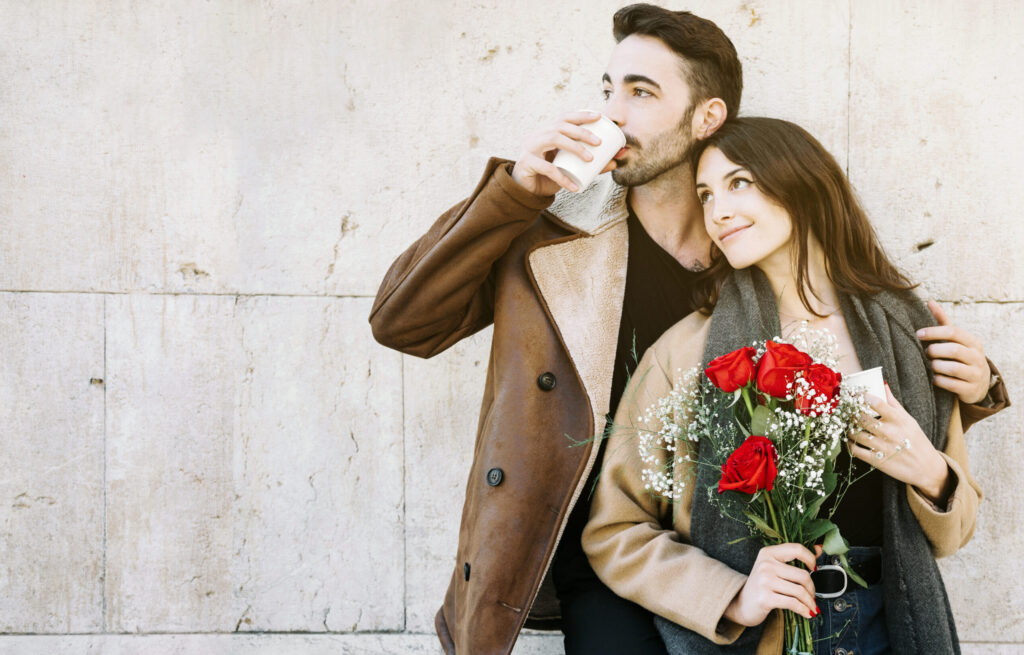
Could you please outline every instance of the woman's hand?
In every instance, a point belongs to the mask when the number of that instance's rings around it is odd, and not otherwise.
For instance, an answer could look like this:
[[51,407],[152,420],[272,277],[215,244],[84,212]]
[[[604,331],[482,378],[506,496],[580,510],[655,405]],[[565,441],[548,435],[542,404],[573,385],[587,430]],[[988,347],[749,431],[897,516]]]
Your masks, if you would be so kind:
[[[763,547],[759,552],[747,581],[725,611],[724,618],[743,626],[753,626],[761,624],[772,610],[777,608],[790,610],[806,618],[813,618],[820,612],[816,604],[813,585],[809,572],[815,568],[815,554],[801,545],[792,543]],[[792,560],[798,560],[807,566],[808,570],[789,564]]]
[[948,465],[914,419],[894,397],[886,384],[886,400],[870,395],[865,396],[871,408],[879,414],[877,418],[865,413],[860,418],[860,425],[864,430],[850,437],[850,449],[852,455],[870,464],[889,476],[914,486],[932,502],[938,504],[945,494],[950,475]]

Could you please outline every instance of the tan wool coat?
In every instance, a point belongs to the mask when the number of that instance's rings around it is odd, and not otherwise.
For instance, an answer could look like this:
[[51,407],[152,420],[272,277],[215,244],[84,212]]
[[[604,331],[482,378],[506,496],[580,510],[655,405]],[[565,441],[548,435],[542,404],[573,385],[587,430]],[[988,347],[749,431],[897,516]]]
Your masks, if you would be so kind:
[[[627,388],[615,418],[616,428],[611,432],[588,523],[583,536],[583,546],[598,576],[616,593],[720,645],[734,642],[745,628],[724,618],[724,611],[748,578],[688,543],[693,495],[692,485],[686,484],[676,506],[644,489],[636,440],[637,430],[660,428],[644,417],[646,408],[670,392],[683,371],[700,365],[711,319],[696,312],[669,329],[645,354]],[[908,484],[905,491],[912,510],[930,542],[936,558],[950,555],[966,544],[973,534],[981,492],[969,469],[960,409],[955,402],[943,455],[957,483],[946,507],[936,507]],[[769,614],[757,655],[777,655],[783,651],[783,626],[779,609]],[[682,459],[676,459],[676,482],[692,480],[692,471]]]

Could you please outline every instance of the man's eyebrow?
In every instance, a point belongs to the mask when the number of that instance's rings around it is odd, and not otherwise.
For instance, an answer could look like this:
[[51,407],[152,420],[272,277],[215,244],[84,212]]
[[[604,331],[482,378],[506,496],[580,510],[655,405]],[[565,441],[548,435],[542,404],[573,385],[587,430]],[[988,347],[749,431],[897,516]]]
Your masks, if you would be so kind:
[[643,75],[635,74],[628,74],[623,79],[624,83],[629,84],[642,83],[653,87],[659,90],[662,90],[659,84],[650,78]]
[[[639,74],[627,74],[623,79],[624,84],[631,84],[640,83],[648,85],[660,90],[662,89],[659,84],[650,78]],[[605,83],[611,84],[612,80],[608,73],[604,73],[602,80]]]

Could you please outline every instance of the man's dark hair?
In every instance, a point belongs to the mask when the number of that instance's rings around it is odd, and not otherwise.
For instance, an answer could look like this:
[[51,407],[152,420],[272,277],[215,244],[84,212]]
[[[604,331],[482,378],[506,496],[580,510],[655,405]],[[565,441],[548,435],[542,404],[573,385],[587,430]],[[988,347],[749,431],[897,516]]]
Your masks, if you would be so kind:
[[613,34],[617,43],[634,34],[658,38],[683,59],[684,75],[694,94],[692,100],[694,104],[717,96],[725,102],[730,118],[738,114],[742,91],[742,69],[734,45],[715,23],[685,11],[673,11],[650,4],[633,4],[618,10],[613,16]]

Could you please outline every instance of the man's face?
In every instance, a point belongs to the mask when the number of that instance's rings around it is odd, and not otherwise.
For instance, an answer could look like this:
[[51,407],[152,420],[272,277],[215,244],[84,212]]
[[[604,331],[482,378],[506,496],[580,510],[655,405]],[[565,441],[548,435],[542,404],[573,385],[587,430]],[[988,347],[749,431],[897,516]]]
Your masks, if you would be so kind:
[[604,78],[605,114],[621,128],[626,137],[626,147],[616,155],[617,168],[612,171],[613,179],[622,186],[637,186],[645,184],[683,163],[694,140],[691,125],[694,110],[689,86],[684,77],[680,58],[658,38],[633,34],[619,42],[614,49]]

